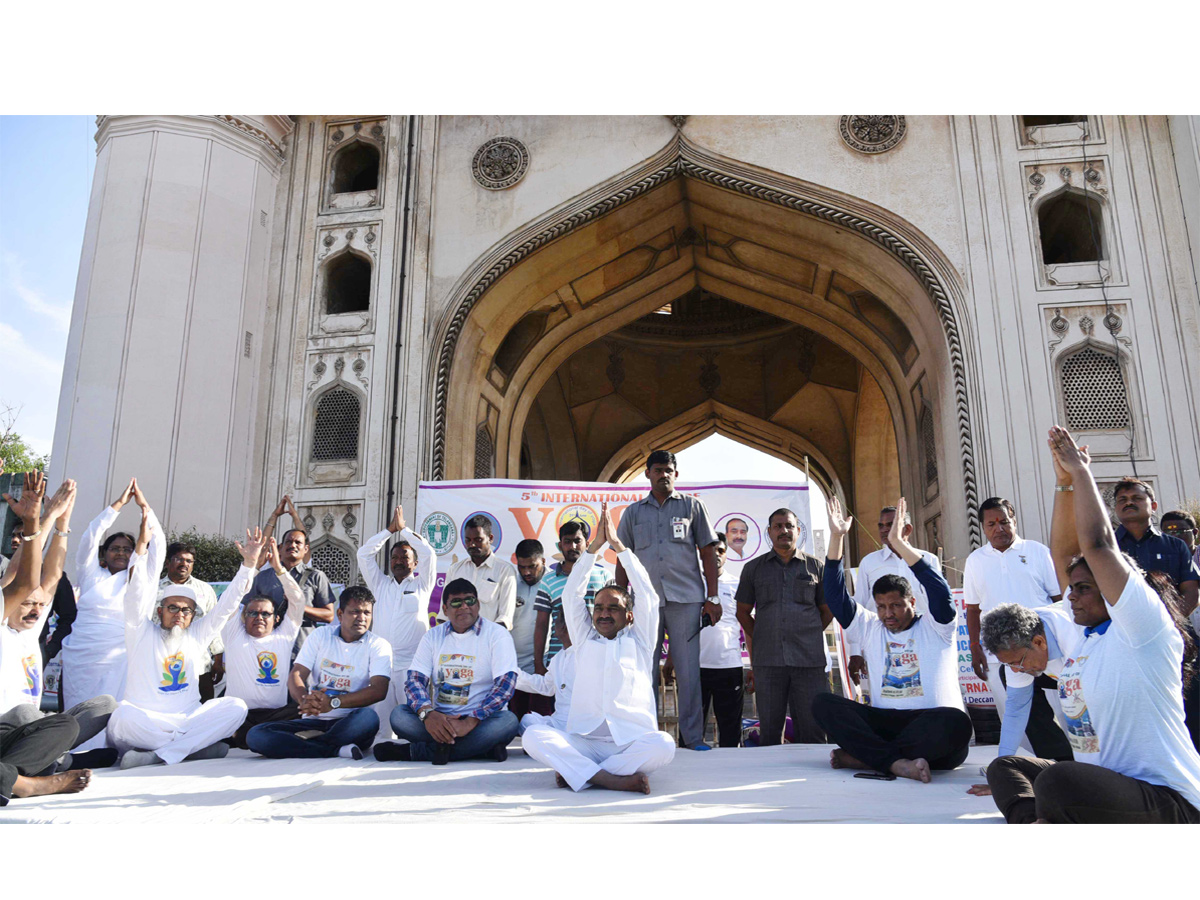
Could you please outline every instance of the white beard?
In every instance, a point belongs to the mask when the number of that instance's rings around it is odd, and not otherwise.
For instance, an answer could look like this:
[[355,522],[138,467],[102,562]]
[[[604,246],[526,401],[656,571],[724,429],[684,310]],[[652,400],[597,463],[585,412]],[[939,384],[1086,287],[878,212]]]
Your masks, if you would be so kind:
[[169,653],[174,654],[180,647],[186,631],[182,626],[178,624],[169,629],[163,628],[163,635],[166,646]]

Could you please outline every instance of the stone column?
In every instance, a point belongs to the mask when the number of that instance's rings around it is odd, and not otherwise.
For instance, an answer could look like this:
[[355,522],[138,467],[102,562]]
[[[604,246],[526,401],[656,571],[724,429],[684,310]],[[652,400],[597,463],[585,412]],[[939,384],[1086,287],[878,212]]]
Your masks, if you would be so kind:
[[[293,127],[290,118],[279,116],[110,116],[98,118],[97,161],[80,264],[53,445],[51,480],[72,476],[80,485],[73,527],[77,533],[135,475],[167,530],[194,528],[207,533],[231,533],[247,524],[250,464],[266,301],[267,275],[276,187],[284,159],[283,142]],[[136,530],[136,508],[122,514],[118,527]]]

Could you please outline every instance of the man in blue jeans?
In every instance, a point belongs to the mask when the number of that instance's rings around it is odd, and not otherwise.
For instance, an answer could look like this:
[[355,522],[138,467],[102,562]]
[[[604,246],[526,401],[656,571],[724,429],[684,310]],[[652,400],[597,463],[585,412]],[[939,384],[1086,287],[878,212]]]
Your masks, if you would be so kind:
[[344,590],[338,603],[337,624],[316,628],[304,644],[291,670],[288,691],[298,705],[301,719],[260,724],[250,730],[245,739],[249,749],[264,756],[276,758],[310,758],[335,757],[360,759],[377,734],[380,721],[371,706],[386,697],[393,660],[390,644],[370,631],[374,598],[367,587],[357,586]]
[[443,590],[441,605],[447,621],[426,632],[416,650],[405,683],[406,706],[395,707],[389,719],[393,732],[410,743],[382,742],[374,747],[374,756],[381,761],[430,761],[437,766],[452,760],[488,758],[503,762],[507,757],[507,745],[518,732],[518,718],[506,707],[514,692],[519,670],[513,641],[507,629],[481,616],[476,587],[466,579],[453,579]]

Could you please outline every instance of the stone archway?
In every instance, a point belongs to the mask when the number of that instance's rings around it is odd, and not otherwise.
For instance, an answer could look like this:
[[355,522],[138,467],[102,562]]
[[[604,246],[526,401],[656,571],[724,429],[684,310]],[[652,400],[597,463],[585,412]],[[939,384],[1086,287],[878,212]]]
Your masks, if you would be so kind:
[[[882,396],[883,419],[890,418],[897,440],[901,486],[916,502],[918,518],[941,519],[943,535],[967,534],[971,545],[978,544],[977,500],[969,386],[956,309],[962,288],[943,254],[907,223],[861,201],[713,156],[678,137],[646,164],[523,230],[495,248],[461,278],[438,338],[439,351],[431,378],[433,398],[429,468],[435,478],[518,474],[524,429],[541,390],[570,356],[697,289],[815,333],[849,352]],[[924,453],[919,424],[922,416],[933,416],[934,487],[916,471]],[[477,457],[479,450],[493,455],[484,466]]]

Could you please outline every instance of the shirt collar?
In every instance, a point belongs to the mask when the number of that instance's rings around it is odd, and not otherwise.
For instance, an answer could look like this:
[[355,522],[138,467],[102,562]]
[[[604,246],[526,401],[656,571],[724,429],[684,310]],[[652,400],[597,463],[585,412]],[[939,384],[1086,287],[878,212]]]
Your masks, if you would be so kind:
[[468,562],[477,569],[492,569],[497,555],[492,551],[481,564],[475,565],[473,559],[472,561],[469,555],[467,558]]
[[[470,630],[474,632],[477,635],[481,634],[482,628],[483,617],[482,613],[477,619],[475,623]],[[447,634],[453,634],[455,633],[451,622],[448,619],[445,624]]]
[[1111,618],[1095,626],[1089,626],[1084,629],[1085,637],[1089,637],[1094,634],[1103,635],[1112,623],[1112,619]]
[[362,637],[354,641],[345,641],[341,635],[340,624],[334,626],[333,635],[337,640],[344,643],[353,644],[361,643],[365,640],[366,636],[371,633],[369,629]]
[[1047,643],[1048,659],[1058,659],[1062,654],[1060,646],[1053,632],[1048,628],[1044,628],[1044,637]]
[[1009,553],[1016,551],[1018,555],[1023,548],[1025,541],[1015,534],[1013,541],[1005,551],[998,551],[989,543],[984,544],[985,551],[996,557],[1002,557]]
[[1115,531],[1115,536],[1118,542],[1122,541],[1127,537],[1136,544],[1149,539],[1152,536],[1161,536],[1162,533],[1156,528],[1153,522],[1151,522],[1141,540],[1141,541],[1134,539],[1130,532],[1123,525],[1119,525]]
[[[650,491],[645,498],[638,502],[647,504],[651,504],[656,508],[661,508],[654,496],[652,491]],[[664,501],[662,505],[671,500],[683,497],[683,495],[673,488],[672,491]]]

